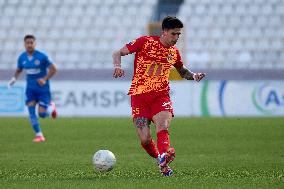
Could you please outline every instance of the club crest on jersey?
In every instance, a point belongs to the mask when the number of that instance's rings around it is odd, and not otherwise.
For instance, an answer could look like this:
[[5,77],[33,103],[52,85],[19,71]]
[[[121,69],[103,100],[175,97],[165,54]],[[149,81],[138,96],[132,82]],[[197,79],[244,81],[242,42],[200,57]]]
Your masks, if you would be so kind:
[[170,48],[169,53],[167,57],[167,61],[170,63],[174,62],[175,54],[176,53],[175,50],[171,49]]
[[172,61],[173,57],[170,53],[167,57],[167,61],[170,62]]
[[26,64],[27,62],[28,61],[23,61],[23,64]]
[[40,61],[36,59],[34,62],[35,65],[40,65]]

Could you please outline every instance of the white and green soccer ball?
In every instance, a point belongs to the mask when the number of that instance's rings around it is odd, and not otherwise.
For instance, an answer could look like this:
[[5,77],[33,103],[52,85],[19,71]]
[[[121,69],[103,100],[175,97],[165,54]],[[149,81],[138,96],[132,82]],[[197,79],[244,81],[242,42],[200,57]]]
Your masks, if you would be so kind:
[[116,160],[115,156],[111,151],[107,150],[99,150],[93,155],[92,162],[95,170],[101,171],[102,172],[106,172],[112,170],[116,162]]

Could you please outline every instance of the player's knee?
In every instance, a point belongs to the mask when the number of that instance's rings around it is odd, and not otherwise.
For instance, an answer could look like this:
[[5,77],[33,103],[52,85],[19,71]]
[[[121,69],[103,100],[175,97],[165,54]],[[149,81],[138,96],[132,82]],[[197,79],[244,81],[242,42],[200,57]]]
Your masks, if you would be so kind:
[[169,126],[169,123],[165,121],[163,122],[159,122],[156,124],[158,132],[159,131],[164,130],[168,130]]
[[48,115],[47,114],[46,112],[39,112],[38,115],[39,113],[39,117],[44,118]]
[[139,118],[134,118],[134,122],[135,126],[139,129],[148,128],[150,128],[150,123],[151,123],[149,119],[144,117],[137,117]]
[[162,113],[158,115],[153,117],[153,119],[158,131],[163,130],[168,130],[170,124],[171,118],[171,114],[170,116],[169,112],[160,112]]

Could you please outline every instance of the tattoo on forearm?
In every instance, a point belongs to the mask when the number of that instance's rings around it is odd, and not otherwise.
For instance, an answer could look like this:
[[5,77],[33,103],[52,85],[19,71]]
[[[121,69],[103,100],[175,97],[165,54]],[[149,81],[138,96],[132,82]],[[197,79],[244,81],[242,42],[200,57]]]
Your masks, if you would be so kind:
[[194,73],[187,69],[188,68],[182,67],[178,69],[177,70],[182,78],[189,80],[194,80],[193,75]]
[[149,119],[143,117],[139,117],[134,119],[134,124],[135,122],[136,127],[141,129],[145,127],[150,127],[150,123],[151,123]]

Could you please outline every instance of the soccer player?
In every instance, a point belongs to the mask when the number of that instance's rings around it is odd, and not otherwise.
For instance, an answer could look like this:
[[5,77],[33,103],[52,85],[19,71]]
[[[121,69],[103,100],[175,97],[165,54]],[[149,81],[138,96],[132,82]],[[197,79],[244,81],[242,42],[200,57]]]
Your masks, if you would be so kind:
[[[184,66],[179,51],[175,46],[181,33],[184,24],[177,18],[168,16],[162,22],[162,36],[142,36],[131,42],[119,50],[113,53],[114,72],[112,76],[116,78],[124,76],[124,71],[121,66],[121,57],[135,52],[134,69],[134,73],[131,86],[128,93],[131,97],[132,117],[142,146],[151,157],[155,158],[158,162],[161,173],[165,176],[170,176],[173,172],[169,165],[175,158],[175,152],[174,148],[170,147],[169,130],[170,123],[173,116],[173,109],[171,100],[169,94],[169,76],[171,67],[174,66],[183,79],[199,81],[206,76],[204,73],[194,73]],[[151,136],[150,129],[151,121],[156,125],[157,144],[156,145]]]
[[28,109],[30,122],[35,133],[35,137],[32,142],[44,142],[45,138],[41,130],[39,122],[37,117],[35,108],[38,103],[38,113],[39,117],[44,118],[50,116],[55,119],[57,116],[56,108],[54,102],[51,102],[51,95],[50,91],[49,80],[57,71],[56,67],[50,60],[47,55],[35,49],[36,43],[36,38],[32,35],[26,35],[24,38],[24,44],[26,51],[21,54],[18,59],[17,68],[14,75],[8,83],[8,87],[11,87],[16,81],[19,76],[24,69],[26,73],[26,79],[27,83],[26,88],[26,104]]

